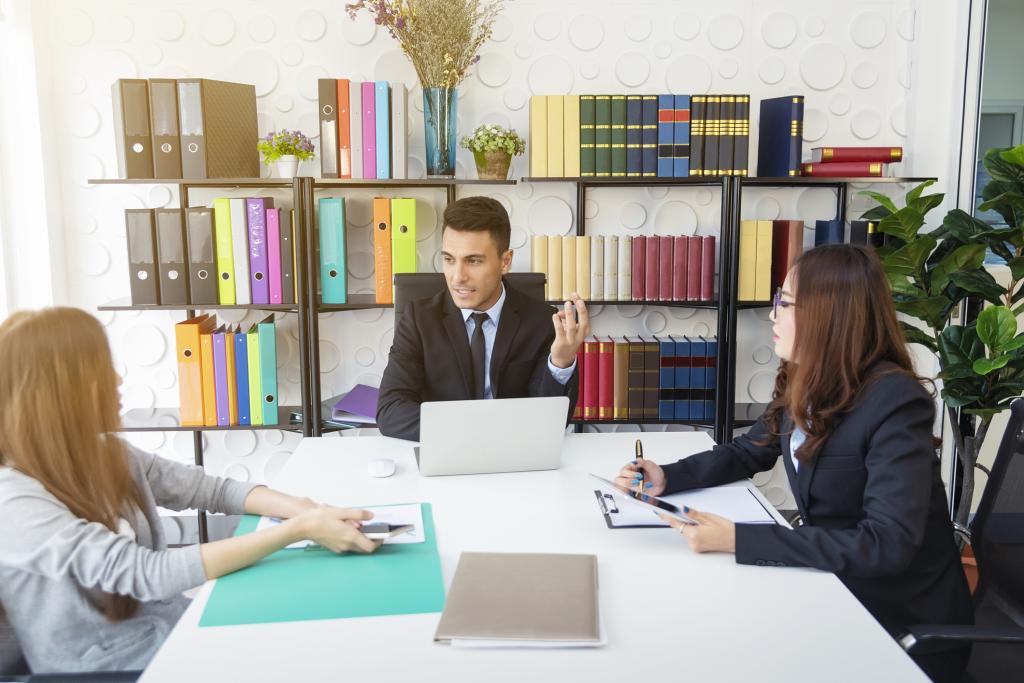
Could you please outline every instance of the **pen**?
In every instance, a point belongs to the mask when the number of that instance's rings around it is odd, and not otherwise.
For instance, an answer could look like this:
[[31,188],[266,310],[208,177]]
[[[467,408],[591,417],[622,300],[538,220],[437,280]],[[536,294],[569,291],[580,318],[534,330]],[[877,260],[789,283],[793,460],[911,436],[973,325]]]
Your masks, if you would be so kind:
[[643,456],[643,451],[641,439],[637,439],[635,446],[635,457],[638,468],[636,477],[640,480],[637,485],[637,492],[642,493],[644,488],[642,462]]

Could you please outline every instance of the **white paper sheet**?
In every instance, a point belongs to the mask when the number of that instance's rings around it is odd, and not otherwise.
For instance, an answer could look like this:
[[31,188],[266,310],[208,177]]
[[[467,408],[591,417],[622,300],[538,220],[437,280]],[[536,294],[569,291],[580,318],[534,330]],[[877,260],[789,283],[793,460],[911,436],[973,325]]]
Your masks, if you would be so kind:
[[[710,512],[726,518],[735,523],[775,523],[774,519],[752,492],[744,487],[734,486],[722,486],[709,488],[697,489],[659,497],[681,508],[685,506],[704,512]],[[603,502],[611,520],[614,527],[633,526],[668,526],[653,510],[620,493],[609,487],[599,487],[604,497]]]
[[[420,543],[424,542],[422,509],[420,504],[399,505],[364,507],[374,513],[373,522],[386,523],[394,525],[402,525],[413,524],[415,528],[409,532],[384,540],[384,544],[399,544]],[[261,517],[255,531],[266,529],[280,523],[281,519],[270,517]],[[304,548],[315,544],[309,540],[304,540],[285,546],[290,549]]]

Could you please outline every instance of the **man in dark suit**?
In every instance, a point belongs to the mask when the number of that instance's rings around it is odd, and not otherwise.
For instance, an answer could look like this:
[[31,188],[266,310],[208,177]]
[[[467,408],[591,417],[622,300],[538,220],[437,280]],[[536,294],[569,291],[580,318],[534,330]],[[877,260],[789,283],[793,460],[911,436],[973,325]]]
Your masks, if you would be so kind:
[[393,344],[381,384],[376,421],[383,435],[419,441],[420,403],[429,401],[556,396],[570,397],[570,416],[577,397],[576,353],[590,329],[587,308],[576,292],[558,312],[541,300],[531,299],[507,284],[501,277],[511,269],[510,222],[504,207],[494,199],[478,196],[461,199],[448,206],[443,217],[442,252],[447,289],[431,298],[413,301],[397,322]]

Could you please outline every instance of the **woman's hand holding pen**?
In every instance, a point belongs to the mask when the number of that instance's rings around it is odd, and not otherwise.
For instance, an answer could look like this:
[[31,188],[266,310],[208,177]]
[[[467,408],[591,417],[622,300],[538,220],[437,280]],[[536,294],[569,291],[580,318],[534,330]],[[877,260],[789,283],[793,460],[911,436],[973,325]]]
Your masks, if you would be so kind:
[[643,484],[643,492],[648,494],[657,496],[664,492],[666,484],[666,479],[663,469],[656,463],[646,458],[632,460],[622,467],[615,480],[615,484],[625,487],[635,489],[642,478]]

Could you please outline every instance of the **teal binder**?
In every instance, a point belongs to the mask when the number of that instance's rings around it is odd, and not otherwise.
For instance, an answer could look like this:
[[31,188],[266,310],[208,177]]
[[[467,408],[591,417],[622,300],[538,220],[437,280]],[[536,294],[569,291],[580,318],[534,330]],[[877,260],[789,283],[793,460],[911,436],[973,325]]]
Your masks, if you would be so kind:
[[321,295],[323,304],[342,304],[347,303],[345,243],[345,220],[344,203],[342,198],[319,198],[318,226],[320,253],[320,265]]
[[[280,550],[251,566],[220,578],[215,585],[199,622],[200,627],[442,612],[445,603],[444,587],[430,505],[425,502],[422,506],[425,539],[424,543],[384,545],[371,555],[353,554],[338,555],[322,548]],[[246,515],[239,525],[236,535],[253,532],[260,518]]]
[[275,425],[280,423],[278,412],[278,388],[276,342],[276,329],[274,321],[274,313],[258,323],[257,330],[260,376],[258,385],[262,394],[262,405],[263,425]]

